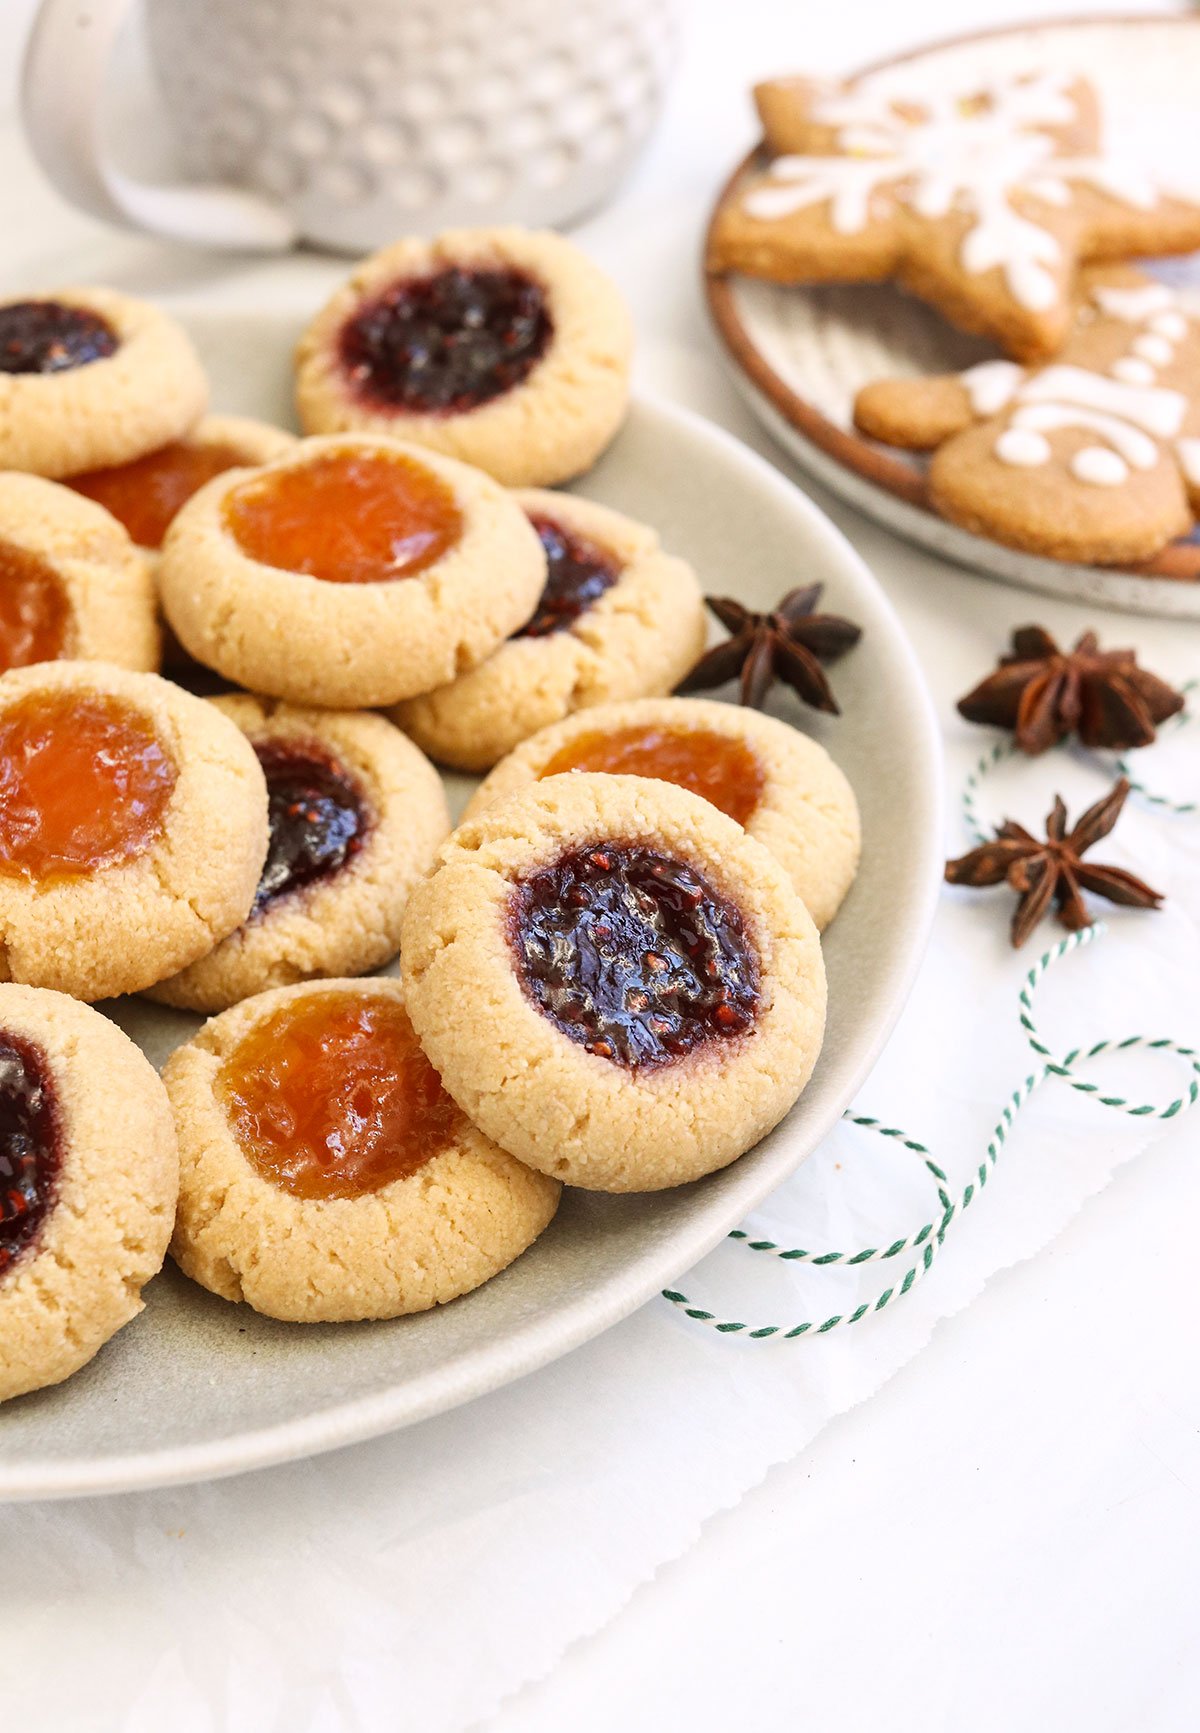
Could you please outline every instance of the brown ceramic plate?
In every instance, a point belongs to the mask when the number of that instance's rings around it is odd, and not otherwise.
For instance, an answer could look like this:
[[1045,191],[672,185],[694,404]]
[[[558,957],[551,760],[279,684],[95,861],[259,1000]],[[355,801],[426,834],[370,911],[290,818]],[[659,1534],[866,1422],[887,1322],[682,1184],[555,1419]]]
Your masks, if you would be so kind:
[[[1024,587],[1137,612],[1200,618],[1200,535],[1174,543],[1145,566],[1123,569],[1064,564],[1008,548],[946,522],[929,505],[923,462],[863,437],[852,427],[852,402],[861,385],[888,374],[940,372],[961,368],[997,352],[948,326],[933,310],[888,285],[784,286],[730,274],[706,277],[707,302],[741,389],[764,423],[806,469],[837,493],[898,533],[951,559]],[[966,82],[981,73],[1059,66],[1081,72],[1094,82],[1102,100],[1109,140],[1145,161],[1171,162],[1178,174],[1180,142],[1196,136],[1195,103],[1200,77],[1200,16],[1176,14],[1047,22],[947,40],[858,70],[875,72],[902,63],[921,72],[937,67]],[[1200,307],[1200,255],[1155,267]],[[720,198],[758,159],[755,151],[735,169]]]

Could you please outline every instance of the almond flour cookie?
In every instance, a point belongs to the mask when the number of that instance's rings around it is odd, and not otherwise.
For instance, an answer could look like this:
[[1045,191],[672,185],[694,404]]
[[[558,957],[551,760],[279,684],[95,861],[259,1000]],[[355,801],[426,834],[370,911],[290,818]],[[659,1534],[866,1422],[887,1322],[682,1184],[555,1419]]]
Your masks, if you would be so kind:
[[59,478],[104,465],[123,464],[183,435],[204,411],[208,393],[207,382],[190,341],[182,327],[156,307],[109,289],[89,287],[57,291],[48,298],[8,300],[0,304],[0,467]]
[[385,1318],[428,1309],[470,1291],[501,1270],[530,1245],[555,1214],[561,1187],[498,1150],[454,1105],[416,1042],[397,980],[377,979],[300,985],[259,995],[210,1021],[168,1060],[163,1074],[181,1141],[181,1193],[172,1254],[187,1275],[224,1299],[244,1301],[268,1316],[305,1323]]
[[530,615],[545,579],[545,559],[537,536],[512,498],[491,478],[461,463],[387,438],[345,435],[299,442],[292,452],[257,471],[234,470],[211,481],[183,508],[168,531],[160,561],[159,588],[166,617],[186,651],[241,686],[291,701],[345,709],[392,704],[475,667]]
[[986,361],[959,375],[883,380],[863,388],[855,403],[856,422],[871,436],[912,448],[936,448],[929,472],[929,500],[945,517],[974,532],[1033,553],[1070,561],[1125,563],[1150,558],[1173,538],[1187,533],[1200,510],[1200,324],[1165,286],[1128,267],[1096,267],[1085,274],[1073,332],[1061,354],[1047,366],[1028,370],[1004,361]]
[[300,710],[237,694],[210,701],[251,740],[267,780],[270,834],[267,856],[249,920],[207,956],[149,990],[149,996],[166,1004],[207,1012],[220,1010],[254,993],[318,977],[362,974],[388,961],[398,950],[401,918],[412,884],[425,874],[451,825],[440,778],[418,749],[382,717],[371,713]]
[[146,552],[157,552],[175,515],[205,483],[233,468],[263,465],[295,447],[295,436],[269,424],[247,417],[206,415],[182,437],[117,467],[94,469],[65,478],[68,486],[102,506],[122,523],[135,543]]
[[140,990],[204,955],[247,918],[268,844],[265,778],[250,743],[234,724],[211,705],[151,674],[130,673],[107,664],[60,661],[12,671],[0,678],[0,979],[56,988],[87,1001]]
[[306,332],[297,350],[297,403],[302,427],[316,434],[352,429],[394,435],[479,466],[508,485],[550,485],[587,470],[612,438],[626,411],[632,338],[628,311],[615,285],[573,243],[554,233],[511,228],[448,231],[430,241],[406,238],[363,261]]
[[755,92],[769,160],[729,190],[710,233],[709,268],[798,283],[895,279],[964,329],[997,339],[1016,358],[1032,361],[1054,354],[1068,334],[1077,267],[1083,260],[1187,252],[1200,245],[1200,201],[1100,150],[1100,119],[1094,91],[1086,81],[1057,70],[998,73],[982,84],[952,74],[902,85],[893,69],[843,84],[825,84],[799,78],[764,83]]
[[662,551],[655,531],[606,508],[571,495],[525,489],[515,495],[539,535],[547,557],[548,579],[533,616],[480,667],[447,685],[407,701],[394,711],[395,720],[433,757],[462,770],[484,770],[534,732],[576,711],[614,700],[669,693],[695,662],[705,643],[703,596],[690,565]]
[[765,845],[784,868],[820,930],[833,918],[853,880],[861,851],[859,814],[852,788],[826,751],[808,736],[782,722],[752,710],[710,700],[669,698],[600,706],[539,732],[504,759],[479,787],[463,815],[466,823],[495,801],[546,778],[568,772],[599,772],[659,778],[703,797]]
[[60,993],[0,984],[0,1402],[60,1382],[84,1366],[111,1337],[142,1310],[141,1289],[161,1268],[174,1222],[179,1167],[174,1125],[164,1088],[149,1062],[124,1033],[100,1014]]
[[144,561],[121,526],[99,507],[51,481],[15,472],[0,473],[0,671],[63,658],[104,661],[146,672],[158,666],[159,638],[153,581]]
[[432,876],[414,890],[404,920],[401,954],[407,1002],[416,1034],[450,1094],[482,1130],[519,1159],[570,1184],[605,1191],[653,1190],[688,1182],[732,1162],[783,1118],[807,1082],[822,1044],[826,990],[820,944],[813,921],[772,854],[708,801],[669,784],[640,777],[579,773],[553,776],[489,806],[449,837]]

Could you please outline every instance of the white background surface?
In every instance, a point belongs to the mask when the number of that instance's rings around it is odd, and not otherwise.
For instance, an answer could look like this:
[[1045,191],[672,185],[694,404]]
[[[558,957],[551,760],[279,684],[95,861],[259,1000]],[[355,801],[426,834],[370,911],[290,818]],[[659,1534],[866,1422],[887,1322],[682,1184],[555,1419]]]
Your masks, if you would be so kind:
[[[502,1733],[790,1725],[831,1720],[848,1729],[1186,1729],[1200,1721],[1200,1659],[1195,1636],[1195,1560],[1200,1549],[1200,1368],[1195,1350],[1195,1226],[1200,1213],[1199,1121],[1185,1119],[1120,1172],[1039,1257],[996,1276],[968,1309],[938,1325],[927,1347],[869,1401],[831,1423],[804,1453],[773,1471],[634,1594],[625,1609],[490,1719]],[[711,191],[753,131],[744,91],[752,77],[805,66],[833,69],[939,32],[1016,17],[1016,9],[970,1],[805,6],[774,0],[694,0],[683,63],[664,124],[633,184],[580,235],[630,294],[641,335],[640,375],[746,434],[747,421],[716,366],[695,286],[695,250]],[[324,263],[234,267],[112,236],[60,210],[9,139],[0,158],[3,287],[82,276],[108,277],[153,295],[208,287],[214,300],[241,304],[263,294],[310,306],[340,267]],[[386,1654],[356,1654],[337,1601],[345,1586],[308,1547],[303,1504],[297,1506],[293,1595],[308,1589],[339,1635],[325,1690],[255,1703],[245,1681],[289,1635],[256,1607],[236,1689],[207,1709],[203,1670],[170,1678],[178,1728],[407,1728],[403,1676],[372,1692],[354,1689],[354,1674],[386,1680]],[[1079,612],[937,567],[840,508],[831,508],[902,606],[942,709],[988,659],[1004,626],[1037,617],[1066,632],[1087,623]],[[76,1553],[35,1563],[42,1588],[35,1629],[83,1662],[101,1614],[85,1592],[89,1561],[81,1522],[69,1530]],[[0,1681],[18,1667],[23,1548],[39,1530],[0,1513]],[[1200,631],[1112,618],[1099,622],[1110,641],[1138,643],[1150,664],[1179,675],[1200,669]],[[225,1571],[254,1570],[256,1495],[277,1557],[287,1552],[287,1515],[268,1475],[246,1485],[242,1536],[226,1536]],[[143,1676],[52,1727],[142,1727],[154,1684],[152,1660],[139,1651]],[[197,1589],[189,1600],[187,1536],[179,1536],[181,1585],[170,1616],[193,1623],[194,1657],[216,1612],[198,1585],[222,1580],[195,1560]],[[936,1139],[937,1102],[961,1092],[932,1053],[920,1080],[930,1105],[917,1131]],[[388,1460],[385,1445],[333,1459],[335,1476],[369,1485]],[[631,1484],[655,1439],[617,1431]],[[569,1561],[573,1529],[569,1504],[549,1542]],[[0,56],[27,5],[0,6]],[[951,750],[963,764],[984,739],[951,728]],[[1175,994],[1165,1033],[1200,1036],[1200,992],[1191,1028],[1181,1027]],[[112,1590],[137,1602],[140,1565],[137,1558]],[[614,1407],[646,1398],[610,1376],[606,1392]],[[1179,792],[1195,769],[1195,749],[1172,759]],[[522,1566],[533,1577],[552,1560],[533,1549]],[[947,609],[976,626],[949,633]],[[454,1475],[453,1432],[447,1428],[446,1476]],[[1123,1034],[1121,1007],[1099,1027]],[[539,1460],[539,1474],[552,1485],[558,1464]],[[117,1505],[95,1524],[120,1522]]]

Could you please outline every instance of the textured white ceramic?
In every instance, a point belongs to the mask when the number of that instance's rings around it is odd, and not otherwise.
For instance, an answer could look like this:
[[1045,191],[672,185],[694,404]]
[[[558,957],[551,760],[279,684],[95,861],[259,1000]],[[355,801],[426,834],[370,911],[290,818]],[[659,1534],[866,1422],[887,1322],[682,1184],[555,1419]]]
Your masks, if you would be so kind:
[[[829,606],[862,622],[864,639],[831,675],[845,714],[836,719],[800,711],[787,694],[777,709],[827,743],[857,788],[866,844],[861,874],[825,941],[831,1003],[827,1039],[814,1077],[791,1116],[753,1151],[722,1173],[674,1192],[615,1198],[569,1191],[551,1228],[518,1263],[476,1293],[433,1313],[381,1324],[300,1327],[277,1324],[203,1293],[170,1267],[147,1290],[147,1311],[68,1384],[0,1406],[0,1499],[64,1496],[213,1477],[317,1452],[417,1421],[521,1376],[603,1330],[672,1283],[796,1167],[830,1128],[871,1067],[903,1003],[922,952],[937,895],[942,859],[940,740],[920,671],[890,604],[854,550],[804,494],[733,438],[685,411],[639,400],[621,434],[578,491],[658,525],[667,546],[693,561],[705,587],[766,607],[793,583],[823,580]],[[223,408],[282,421],[288,416],[289,356],[298,330],[279,319],[188,317]],[[199,1020],[129,999],[106,1007],[159,1063]],[[452,778],[451,797],[460,805],[472,784]]]
[[451,225],[510,222],[541,226],[568,223],[605,199],[630,166],[655,120],[673,55],[676,0],[143,0],[151,55],[187,171],[200,185],[174,190],[133,186],[104,164],[96,125],[106,48],[131,0],[44,0],[26,67],[24,106],[29,135],[43,165],[64,192],[99,214],[217,244],[284,245],[296,234],[338,250],[366,251],[405,233],[429,233]]
[[[896,67],[898,79],[953,77],[955,82],[998,72],[1061,66],[1080,70],[1093,80],[1103,101],[1109,138],[1145,162],[1170,164],[1174,176],[1194,171],[1200,139],[1195,118],[1200,69],[1200,23],[1191,17],[1150,20],[1075,20],[935,46]],[[753,350],[778,381],[838,429],[851,430],[853,400],[860,386],[883,375],[948,372],[995,352],[954,330],[929,309],[888,286],[796,288],[733,277],[730,281],[739,320]],[[751,378],[735,356],[734,377],[753,409],[799,462],[837,493],[891,529],[941,555],[1022,587],[1134,612],[1200,619],[1200,584],[1099,567],[1070,565],[1018,552],[968,532],[894,493],[813,441],[790,416],[784,395]],[[1161,267],[1184,296],[1200,308],[1200,259]]]

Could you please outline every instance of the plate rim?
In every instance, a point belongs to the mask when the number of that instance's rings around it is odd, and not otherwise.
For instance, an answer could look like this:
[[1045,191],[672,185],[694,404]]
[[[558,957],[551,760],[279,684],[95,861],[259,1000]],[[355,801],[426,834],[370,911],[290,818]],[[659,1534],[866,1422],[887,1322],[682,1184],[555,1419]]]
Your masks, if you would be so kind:
[[873,1068],[908,998],[925,954],[940,890],[945,806],[943,743],[933,700],[912,643],[890,598],[857,549],[808,494],[770,461],[700,413],[640,390],[632,398],[637,410],[706,444],[805,518],[816,539],[869,586],[893,629],[892,646],[903,664],[921,746],[921,790],[926,806],[912,830],[917,850],[902,919],[910,937],[887,980],[887,1011],[810,1131],[806,1147],[795,1156],[782,1144],[775,1160],[756,1170],[749,1186],[671,1236],[666,1267],[661,1248],[652,1247],[598,1289],[532,1320],[517,1332],[419,1376],[296,1417],[193,1444],[93,1458],[78,1455],[43,1464],[28,1461],[9,1468],[0,1456],[0,1503],[91,1496],[209,1481],[302,1459],[399,1430],[459,1406],[513,1382],[591,1340],[639,1308],[703,1257],[755,1206],[790,1175],[832,1129]]
[[[755,344],[737,306],[737,272],[711,272],[706,265],[719,209],[738,181],[762,155],[758,143],[743,156],[720,187],[710,212],[701,253],[702,289],[707,311],[736,376],[757,388],[746,399],[759,411],[758,393],[800,440],[787,440],[787,448],[803,462],[809,457],[802,440],[835,464],[833,481],[825,468],[818,472],[825,484],[837,488],[837,468],[847,472],[861,485],[850,498],[858,508],[869,511],[894,532],[1006,582],[1026,583],[1009,572],[998,571],[991,557],[995,549],[1066,575],[1085,575],[1094,582],[1115,577],[1133,599],[1111,605],[1148,608],[1164,599],[1163,585],[1200,585],[1200,545],[1177,541],[1162,549],[1152,560],[1112,567],[1048,560],[1025,554],[949,522],[930,503],[925,475],[883,448],[835,424],[779,374]],[[1093,13],[1037,18],[941,36],[866,63],[845,74],[846,79],[856,79],[960,46],[1049,30],[1162,25],[1200,27],[1200,12],[1156,11],[1145,13]],[[862,484],[908,509],[892,515],[863,501]],[[923,535],[915,512],[954,533],[948,536]],[[1062,594],[1050,581],[1030,577],[1025,587]],[[781,433],[773,417],[764,421],[774,437]],[[1147,585],[1143,601],[1135,586]]]

